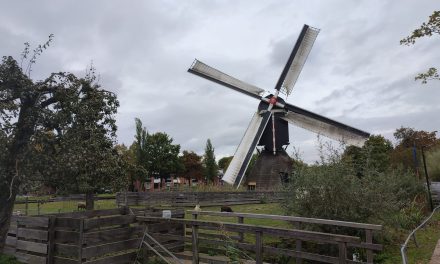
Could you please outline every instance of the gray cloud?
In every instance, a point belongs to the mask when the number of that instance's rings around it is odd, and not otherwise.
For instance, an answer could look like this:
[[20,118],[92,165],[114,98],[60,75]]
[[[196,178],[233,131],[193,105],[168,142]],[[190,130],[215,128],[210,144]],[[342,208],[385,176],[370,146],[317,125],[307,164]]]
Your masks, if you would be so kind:
[[[121,104],[117,117],[119,142],[129,144],[133,141],[135,116],[141,118],[150,132],[164,131],[185,149],[202,153],[207,137],[212,139],[218,157],[233,154],[257,106],[258,101],[185,72],[195,57],[229,74],[270,91],[273,87],[304,23],[320,28],[320,33],[292,95],[288,98],[289,102],[376,134],[380,133],[392,138],[392,131],[402,125],[427,130],[437,130],[436,116],[440,110],[437,102],[440,95],[437,82],[423,86],[413,80],[415,75],[431,66],[439,66],[438,37],[420,41],[414,46],[400,46],[399,41],[425,20],[439,6],[433,1],[366,1],[333,0],[328,2],[303,0],[295,1],[162,1],[130,2],[106,1],[40,1],[28,2],[0,0],[0,49],[3,55],[12,55],[17,58],[22,50],[24,42],[28,41],[34,46],[45,41],[50,33],[56,34],[54,43],[39,59],[32,74],[33,78],[40,79],[55,71],[70,71],[82,76],[92,60],[99,74],[102,86],[117,93]],[[291,145],[288,151],[293,151],[293,145],[300,150],[307,161],[317,159],[315,134],[291,126]]]

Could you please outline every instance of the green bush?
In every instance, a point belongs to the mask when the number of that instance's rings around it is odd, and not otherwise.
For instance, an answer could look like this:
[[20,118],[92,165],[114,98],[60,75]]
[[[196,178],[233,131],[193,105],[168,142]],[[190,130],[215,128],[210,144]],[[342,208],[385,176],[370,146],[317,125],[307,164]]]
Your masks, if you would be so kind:
[[428,173],[432,181],[440,181],[440,147],[437,147],[427,153],[426,157],[427,167]]
[[[322,154],[321,162],[311,166],[305,166],[295,169],[290,182],[286,188],[286,201],[283,205],[287,214],[307,217],[369,223],[382,224],[389,226],[399,225],[403,228],[409,228],[407,219],[403,216],[399,218],[398,215],[408,215],[406,208],[413,206],[413,201],[416,196],[424,192],[423,186],[412,173],[399,169],[392,170],[388,169],[382,173],[372,168],[363,168],[363,176],[358,176],[352,164],[342,159],[338,151],[331,149],[326,153]],[[404,221],[399,224],[399,220]]]

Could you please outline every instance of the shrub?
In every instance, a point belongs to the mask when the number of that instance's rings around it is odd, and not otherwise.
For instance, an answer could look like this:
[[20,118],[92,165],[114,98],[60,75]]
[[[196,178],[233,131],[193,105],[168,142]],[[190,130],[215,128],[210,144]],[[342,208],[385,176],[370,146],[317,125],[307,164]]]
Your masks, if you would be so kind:
[[[405,214],[405,208],[411,206],[415,197],[424,192],[423,185],[417,181],[414,175],[402,169],[388,169],[384,172],[380,172],[374,168],[363,168],[363,176],[358,176],[352,164],[342,159],[338,151],[331,148],[324,154],[321,147],[321,162],[311,166],[298,168],[293,171],[292,178],[286,189],[286,201],[283,205],[287,214],[316,218],[383,224],[390,226],[396,226],[396,215]],[[406,219],[401,227],[408,227]],[[331,231],[327,229],[321,231]]]
[[440,181],[440,147],[436,147],[427,153],[426,157],[427,167],[428,173],[432,181]]

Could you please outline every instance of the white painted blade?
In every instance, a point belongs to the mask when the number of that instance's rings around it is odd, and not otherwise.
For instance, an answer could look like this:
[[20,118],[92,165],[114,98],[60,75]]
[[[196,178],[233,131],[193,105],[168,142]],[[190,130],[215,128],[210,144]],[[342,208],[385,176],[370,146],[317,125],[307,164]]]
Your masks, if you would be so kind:
[[255,113],[235,153],[233,158],[230,163],[222,179],[224,181],[230,184],[234,184],[238,188],[243,178],[245,172],[248,166],[253,153],[263,133],[269,119],[272,114],[268,111],[262,115]]
[[191,67],[187,70],[192,73],[200,76],[207,79],[218,83],[240,92],[244,93],[251,96],[259,99],[264,92],[264,90],[260,88],[242,81],[224,73],[200,61],[195,60]]
[[285,78],[281,87],[281,92],[286,94],[287,96],[291,93],[304,65],[307,58],[311,50],[319,32],[319,29],[308,27],[304,37],[301,42],[299,48],[296,53],[292,63]]
[[360,147],[362,147],[365,142],[368,138],[369,134],[367,133],[327,118],[320,120],[301,114],[293,112],[288,112],[283,119],[295,125],[316,133],[327,137],[336,140],[341,141],[349,145],[354,145]]

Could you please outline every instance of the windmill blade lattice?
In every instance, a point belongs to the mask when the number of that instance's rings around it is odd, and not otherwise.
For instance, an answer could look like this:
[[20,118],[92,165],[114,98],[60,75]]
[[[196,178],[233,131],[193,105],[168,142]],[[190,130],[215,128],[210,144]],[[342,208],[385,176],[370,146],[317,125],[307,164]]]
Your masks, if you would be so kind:
[[264,90],[253,85],[244,82],[231,76],[224,73],[196,59],[188,70],[188,72],[195,74],[212,81],[223,85],[230,88],[258,99],[260,99],[262,94],[264,93]]
[[363,131],[347,125],[314,113],[286,103],[286,107],[290,111],[282,118],[290,123],[316,133],[335,140],[341,141],[349,145],[362,146],[367,138],[369,137],[369,133]]
[[224,181],[230,184],[232,184],[238,188],[242,180],[251,159],[254,151],[263,133],[272,114],[269,110],[261,114],[255,113],[240,143],[222,179]]
[[286,94],[286,96],[290,95],[303,67],[310,52],[316,39],[320,29],[313,28],[305,25],[299,39],[292,52],[294,54],[292,62],[289,67],[286,75],[281,86],[280,92]]

